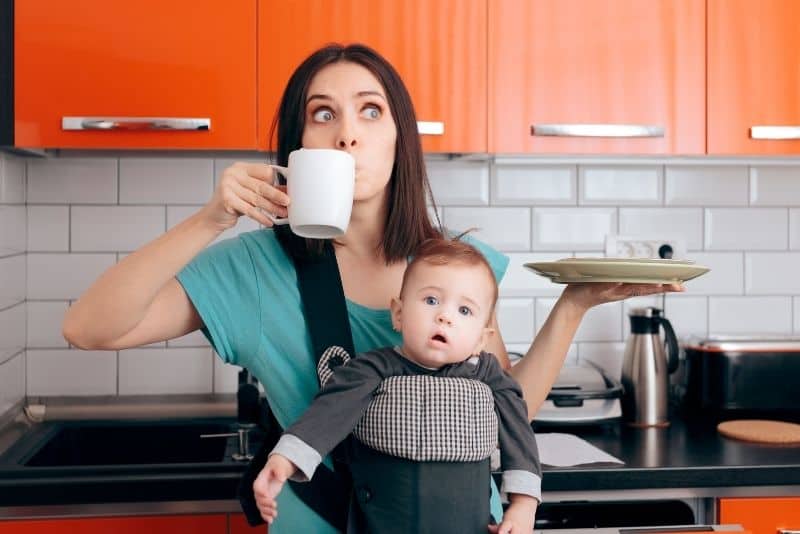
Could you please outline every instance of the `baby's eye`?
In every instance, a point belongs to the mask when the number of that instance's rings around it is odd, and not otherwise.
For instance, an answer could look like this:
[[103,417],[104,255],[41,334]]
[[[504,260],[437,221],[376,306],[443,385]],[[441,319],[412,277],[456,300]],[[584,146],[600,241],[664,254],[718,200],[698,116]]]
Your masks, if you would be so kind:
[[469,307],[465,306],[460,306],[458,310],[461,315],[468,316],[472,315],[472,311]]
[[322,108],[314,112],[312,117],[315,122],[327,122],[333,120],[334,117],[332,112],[328,109]]
[[380,108],[374,105],[368,105],[361,111],[361,115],[365,118],[376,120],[380,118],[382,114]]
[[438,304],[438,300],[436,297],[432,296],[426,296],[424,300],[425,303],[432,306]]

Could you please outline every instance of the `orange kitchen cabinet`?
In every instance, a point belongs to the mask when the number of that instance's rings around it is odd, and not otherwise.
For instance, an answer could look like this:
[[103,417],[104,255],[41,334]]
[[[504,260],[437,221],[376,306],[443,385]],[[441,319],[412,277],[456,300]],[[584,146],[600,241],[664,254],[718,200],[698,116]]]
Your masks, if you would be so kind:
[[39,534],[45,532],[49,534],[139,534],[143,533],[154,534],[227,534],[227,514],[210,514],[203,515],[147,516],[47,519],[25,520],[0,520],[0,534]]
[[[238,0],[222,4],[216,0],[138,0],[132,3],[101,0],[19,0],[15,1],[14,47],[14,146],[30,148],[93,148],[256,149],[256,0]],[[165,129],[183,122],[165,121],[149,126],[140,122],[142,118],[209,119],[208,130],[195,123],[189,131]],[[116,120],[85,121],[93,130],[64,130],[64,117],[120,118]]]
[[785,531],[797,531],[800,527],[800,497],[793,497],[779,498],[772,497],[768,498],[724,498],[719,500],[719,524],[738,524],[753,534],[775,534]]
[[[800,154],[800,32],[800,4],[795,0],[708,0],[708,154]],[[763,127],[780,127],[771,130]]]
[[487,82],[486,43],[486,0],[404,0],[340,0],[333,2],[326,0],[259,0],[258,20],[259,147],[269,147],[268,131],[278,107],[281,95],[293,70],[314,50],[330,42],[352,43],[359,42],[371,46],[388,59],[399,72],[409,90],[422,131],[443,129],[443,133],[422,134],[423,149],[428,152],[486,152],[486,86]]
[[268,531],[268,527],[264,525],[260,525],[255,527],[252,527],[248,524],[244,514],[233,514],[229,514],[229,527],[228,534],[264,534]]
[[[489,151],[498,153],[673,154],[701,154],[705,152],[705,0],[489,0]],[[624,137],[641,134],[663,128],[663,137]]]

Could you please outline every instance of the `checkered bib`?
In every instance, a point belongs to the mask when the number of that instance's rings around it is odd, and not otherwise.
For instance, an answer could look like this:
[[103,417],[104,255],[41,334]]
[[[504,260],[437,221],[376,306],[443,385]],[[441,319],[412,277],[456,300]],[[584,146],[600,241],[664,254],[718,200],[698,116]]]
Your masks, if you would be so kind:
[[372,401],[353,433],[358,440],[379,452],[416,461],[440,461],[467,462],[484,460],[497,448],[498,422],[491,389],[481,381],[465,378],[420,376],[395,376],[384,379],[376,391]]

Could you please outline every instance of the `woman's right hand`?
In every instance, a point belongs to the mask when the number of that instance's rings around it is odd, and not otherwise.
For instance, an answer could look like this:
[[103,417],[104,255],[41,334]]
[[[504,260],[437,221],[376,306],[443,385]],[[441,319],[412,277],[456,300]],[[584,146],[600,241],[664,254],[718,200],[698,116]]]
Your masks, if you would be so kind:
[[281,217],[286,217],[289,198],[285,191],[285,186],[273,186],[275,171],[267,164],[238,162],[224,170],[212,197],[202,211],[210,221],[223,231],[234,226],[240,216],[245,215],[265,226],[269,227],[274,224],[265,212]]

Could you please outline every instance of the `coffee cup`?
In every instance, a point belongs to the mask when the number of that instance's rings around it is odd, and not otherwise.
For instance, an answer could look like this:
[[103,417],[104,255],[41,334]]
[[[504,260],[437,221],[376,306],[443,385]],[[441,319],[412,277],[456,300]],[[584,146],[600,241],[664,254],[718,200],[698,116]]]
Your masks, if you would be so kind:
[[327,239],[343,235],[348,227],[352,209],[355,177],[355,161],[349,153],[333,149],[301,149],[290,152],[287,167],[270,165],[276,172],[285,177],[287,184],[287,193],[290,199],[287,218],[282,218],[266,213],[275,225],[289,224],[294,233],[303,237],[319,239]]

